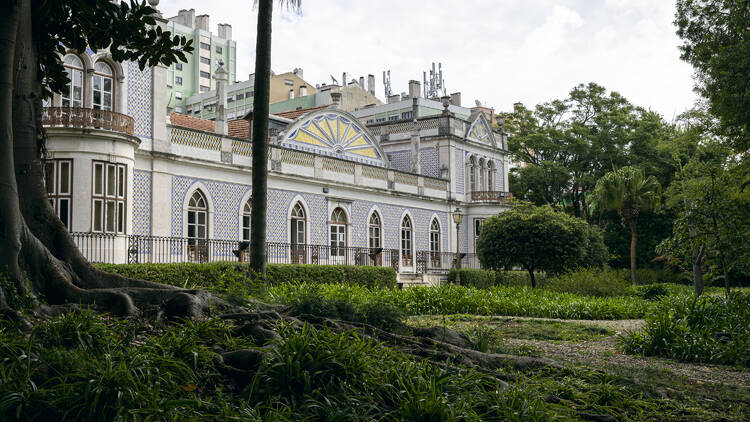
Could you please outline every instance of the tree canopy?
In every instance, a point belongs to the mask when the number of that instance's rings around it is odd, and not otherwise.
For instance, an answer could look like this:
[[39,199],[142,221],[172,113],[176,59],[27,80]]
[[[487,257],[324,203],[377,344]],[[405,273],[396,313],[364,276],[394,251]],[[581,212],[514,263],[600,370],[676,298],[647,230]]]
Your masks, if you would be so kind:
[[745,0],[677,0],[676,26],[678,36],[684,41],[681,46],[682,58],[694,67],[696,74],[696,89],[709,101],[711,112],[720,119],[723,131],[733,140],[733,144],[743,151],[750,147],[750,6]]
[[477,244],[477,252],[483,267],[490,269],[511,269],[518,266],[522,267],[529,272],[533,286],[536,286],[534,271],[543,271],[553,273],[560,273],[577,267],[594,266],[602,267],[606,258],[606,250],[597,229],[591,227],[582,220],[554,210],[548,206],[536,206],[524,203],[482,222],[482,228]]

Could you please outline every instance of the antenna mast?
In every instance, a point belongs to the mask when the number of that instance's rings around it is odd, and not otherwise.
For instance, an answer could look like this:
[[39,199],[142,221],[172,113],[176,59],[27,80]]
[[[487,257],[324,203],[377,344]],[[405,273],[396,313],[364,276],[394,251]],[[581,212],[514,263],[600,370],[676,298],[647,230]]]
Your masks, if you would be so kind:
[[386,100],[392,95],[390,70],[388,70],[383,72],[383,81]]
[[424,94],[426,98],[438,98],[441,94],[445,95],[446,91],[443,76],[442,63],[438,63],[437,69],[434,61],[429,72],[429,81],[427,77],[427,72],[423,72],[424,90]]

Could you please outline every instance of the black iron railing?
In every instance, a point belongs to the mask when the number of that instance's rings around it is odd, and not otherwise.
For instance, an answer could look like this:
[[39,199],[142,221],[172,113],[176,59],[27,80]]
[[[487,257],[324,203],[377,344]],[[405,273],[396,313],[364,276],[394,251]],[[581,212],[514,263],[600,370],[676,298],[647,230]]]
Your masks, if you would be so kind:
[[[76,244],[87,259],[94,263],[170,263],[193,262],[199,263],[225,261],[236,262],[248,262],[251,249],[249,243],[236,240],[210,239],[194,239],[177,237],[138,235],[122,235],[76,232],[71,234]],[[402,257],[398,249],[356,247],[336,247],[327,245],[294,244],[269,242],[265,245],[267,262],[286,264],[341,265],[375,266],[390,267],[397,271],[401,268],[408,267],[419,274],[434,272],[445,272],[456,266],[456,254],[448,252],[415,251],[413,256]],[[476,254],[462,254],[461,268],[480,268]]]
[[114,263],[116,260],[115,251],[116,253],[116,242],[117,236],[113,234],[97,233],[71,233],[74,242],[83,255],[92,263]]

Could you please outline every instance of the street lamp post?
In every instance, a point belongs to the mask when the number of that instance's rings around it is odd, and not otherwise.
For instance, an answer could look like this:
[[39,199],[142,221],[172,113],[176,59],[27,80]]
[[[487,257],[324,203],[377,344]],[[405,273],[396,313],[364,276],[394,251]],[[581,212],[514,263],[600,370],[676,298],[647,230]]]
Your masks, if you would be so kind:
[[463,217],[460,208],[456,208],[453,214],[453,220],[456,225],[456,267],[457,271],[456,276],[456,284],[460,285],[460,281],[461,260],[459,242],[460,244],[459,232],[459,228]]

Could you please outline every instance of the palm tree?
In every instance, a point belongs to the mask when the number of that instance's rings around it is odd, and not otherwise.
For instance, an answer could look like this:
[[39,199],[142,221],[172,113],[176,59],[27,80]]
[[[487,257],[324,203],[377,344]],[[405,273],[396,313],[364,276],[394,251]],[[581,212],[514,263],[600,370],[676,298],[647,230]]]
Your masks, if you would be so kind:
[[[252,268],[265,279],[266,269],[266,249],[267,179],[268,125],[270,90],[271,51],[271,37],[273,0],[255,0],[254,4],[258,10],[253,110],[252,133],[252,199],[251,222],[251,240],[250,263]],[[279,0],[280,4],[297,11],[301,6],[301,0]]]
[[642,169],[628,166],[608,173],[598,180],[593,193],[593,203],[599,210],[610,210],[617,211],[623,221],[629,225],[631,232],[630,261],[632,284],[637,285],[636,260],[636,250],[638,238],[637,221],[640,212],[652,210],[658,206],[661,196],[661,186],[657,179],[653,176],[646,177],[645,173]]

